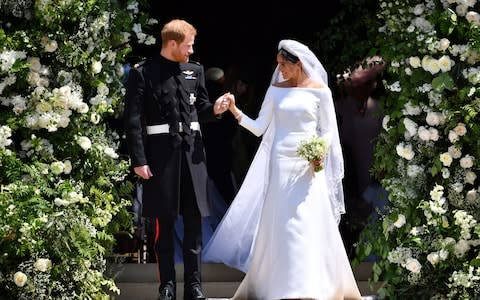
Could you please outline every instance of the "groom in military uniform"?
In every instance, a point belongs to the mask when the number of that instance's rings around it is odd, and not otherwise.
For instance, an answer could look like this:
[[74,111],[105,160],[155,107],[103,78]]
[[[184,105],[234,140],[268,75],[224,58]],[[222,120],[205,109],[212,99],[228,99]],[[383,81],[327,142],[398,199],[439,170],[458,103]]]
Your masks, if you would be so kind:
[[184,299],[206,299],[201,287],[201,271],[202,223],[201,218],[210,215],[211,205],[207,196],[207,174],[204,149],[199,123],[214,121],[228,109],[228,94],[220,96],[213,104],[209,101],[205,84],[204,71],[202,65],[188,60],[193,51],[196,29],[186,21],[176,19],[165,24],[161,32],[162,47],[159,55],[132,69],[129,74],[125,104],[125,126],[127,142],[134,172],[143,179],[143,216],[155,218],[155,251],[160,280],[159,299],[171,300],[176,298],[176,278],[174,264],[174,224],[178,214],[182,214],[184,225],[183,255],[184,265]]

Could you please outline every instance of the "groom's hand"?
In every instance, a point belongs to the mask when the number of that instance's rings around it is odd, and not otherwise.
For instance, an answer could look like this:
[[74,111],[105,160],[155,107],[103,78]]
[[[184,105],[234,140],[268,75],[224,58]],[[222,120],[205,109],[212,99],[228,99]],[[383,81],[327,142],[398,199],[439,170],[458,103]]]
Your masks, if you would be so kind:
[[229,97],[230,93],[225,93],[225,94],[219,97],[215,102],[214,107],[214,111],[215,115],[219,115],[225,112],[229,108],[230,104],[230,99]]
[[146,180],[153,176],[153,175],[148,165],[144,165],[142,166],[134,167],[134,171],[137,175]]

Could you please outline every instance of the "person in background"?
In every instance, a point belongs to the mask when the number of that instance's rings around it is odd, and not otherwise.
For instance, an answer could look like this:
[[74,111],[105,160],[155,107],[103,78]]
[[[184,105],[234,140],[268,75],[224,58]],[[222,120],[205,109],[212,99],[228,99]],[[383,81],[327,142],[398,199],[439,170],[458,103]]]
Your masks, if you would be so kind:
[[[232,299],[362,299],[338,228],[341,215],[344,211],[342,179],[344,174],[342,153],[339,138],[335,110],[326,72],[314,53],[305,44],[292,40],[283,40],[278,43],[277,64],[257,118],[251,119],[237,107],[234,94],[227,96],[230,100],[230,110],[240,125],[258,136],[262,136],[262,141],[238,193],[205,249],[205,259],[217,261],[247,272]],[[324,160],[308,162],[297,153],[299,145],[315,136],[324,138],[329,147]],[[321,162],[324,166],[323,170],[315,172],[313,167]]]
[[[226,113],[217,122],[213,122],[201,124],[206,153],[208,174],[213,181],[216,187],[226,204],[229,205],[233,199],[237,191],[237,185],[232,170],[232,163],[234,159],[233,154],[233,147],[232,142],[238,126],[236,121],[230,113]],[[206,70],[206,87],[211,99],[217,99],[215,98],[222,95],[228,90],[225,90],[225,74],[222,68],[212,67]]]
[[375,213],[375,209],[383,207],[386,197],[385,192],[378,183],[378,179],[370,174],[370,170],[373,164],[375,141],[382,127],[383,113],[381,107],[381,103],[376,94],[379,87],[380,76],[386,65],[379,56],[369,57],[358,63],[353,72],[344,77],[340,77],[338,83],[345,93],[336,100],[335,104],[339,123],[339,131],[345,162],[345,177],[344,182],[346,214],[341,223],[341,230],[349,256],[353,259],[355,251],[355,245],[358,241],[359,235],[369,221],[370,216]]
[[176,300],[176,278],[174,260],[174,223],[180,213],[183,218],[184,227],[183,250],[184,272],[184,300],[201,300],[206,299],[201,285],[202,218],[211,214],[211,204],[207,196],[207,188],[208,180],[204,149],[199,122],[215,121],[224,112],[228,109],[228,99],[223,94],[212,104],[209,99],[206,87],[203,65],[189,60],[197,33],[196,28],[185,20],[174,19],[164,25],[161,31],[162,46],[160,54],[131,69],[129,74],[125,104],[125,129],[128,148],[134,172],[141,178],[143,191],[142,216],[155,219],[155,249],[160,283],[158,300]]
[[[238,62],[229,66],[226,72],[225,79],[225,90],[235,95],[237,107],[246,113],[250,116],[257,116],[260,109],[260,104],[255,101],[255,90],[252,78],[248,71],[253,67],[246,63]],[[232,169],[237,185],[240,186],[243,181],[260,142],[260,138],[251,134],[247,129],[237,125],[233,140],[233,156]]]

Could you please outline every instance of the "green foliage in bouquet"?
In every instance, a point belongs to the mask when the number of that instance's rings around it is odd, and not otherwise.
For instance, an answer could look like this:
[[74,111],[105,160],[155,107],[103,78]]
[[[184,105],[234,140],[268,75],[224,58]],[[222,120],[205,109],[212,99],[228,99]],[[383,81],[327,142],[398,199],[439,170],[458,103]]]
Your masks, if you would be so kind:
[[379,53],[389,64],[384,83],[387,93],[384,102],[386,115],[383,121],[383,130],[376,145],[375,162],[372,173],[383,174],[382,184],[389,193],[389,203],[386,211],[377,222],[373,223],[363,232],[362,239],[358,246],[357,263],[369,255],[377,258],[373,268],[373,282],[384,282],[379,292],[382,298],[391,299],[480,299],[480,191],[479,187],[480,131],[480,26],[479,3],[475,0],[470,1],[450,0],[433,1],[407,0],[403,1],[381,0],[378,11],[382,24],[378,29],[380,33],[375,43],[379,46]]
[[132,231],[132,219],[128,209],[131,204],[133,185],[127,178],[130,164],[120,151],[120,135],[111,125],[121,112],[125,90],[123,85],[125,57],[132,51],[130,42],[154,44],[156,39],[142,31],[142,27],[154,25],[156,21],[139,12],[141,5],[134,1],[95,0],[77,1],[25,0],[21,1],[8,0],[0,2],[1,23],[0,34],[0,295],[9,299],[107,299],[118,290],[112,279],[105,276],[106,258],[111,252],[114,241],[113,233],[119,230]]

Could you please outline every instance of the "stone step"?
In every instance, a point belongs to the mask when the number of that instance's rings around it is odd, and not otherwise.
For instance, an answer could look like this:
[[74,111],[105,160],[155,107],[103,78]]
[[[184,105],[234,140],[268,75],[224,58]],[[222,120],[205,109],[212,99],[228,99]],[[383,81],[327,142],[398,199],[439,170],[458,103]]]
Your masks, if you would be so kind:
[[[158,292],[158,281],[157,277],[156,264],[151,263],[145,264],[123,264],[111,265],[109,268],[110,275],[114,278],[117,285],[121,291],[120,295],[115,297],[118,300],[155,300]],[[204,292],[209,296],[209,299],[221,299],[230,298],[234,293],[244,276],[243,272],[231,268],[222,264],[202,264],[202,284]],[[370,276],[372,264],[365,262],[354,268],[354,272],[360,291],[363,296],[374,295],[379,286],[370,287],[368,280]],[[183,264],[176,265],[177,283],[177,299],[183,299]]]
[[[119,282],[117,285],[121,291],[120,295],[115,297],[116,300],[155,300],[158,295],[158,283],[149,282],[145,283],[133,282],[135,283],[127,282]],[[202,284],[203,290],[210,300],[228,299],[232,297],[240,282],[203,282]],[[375,292],[370,289],[368,282],[362,281],[357,282],[359,289],[364,299],[375,299]],[[177,284],[177,299],[183,299],[183,284]]]

